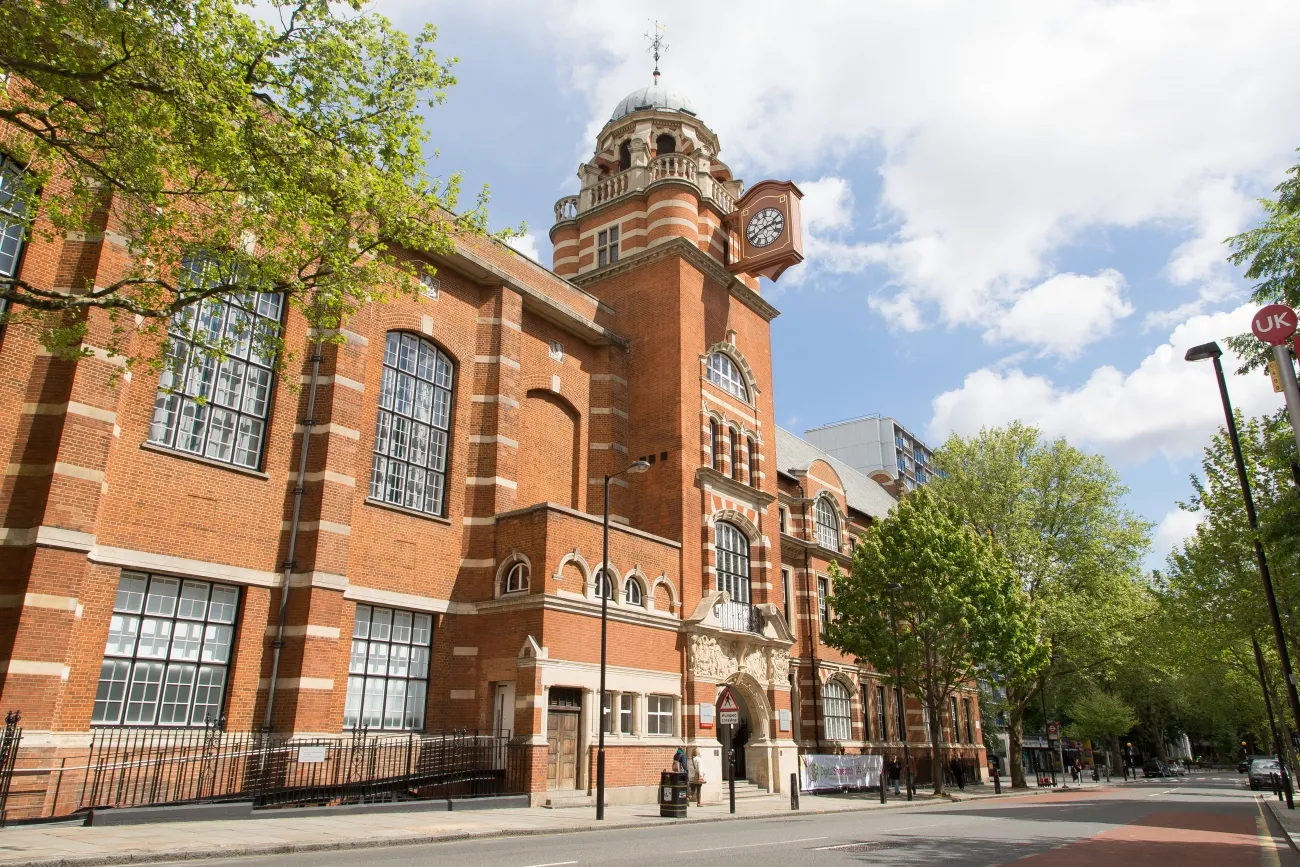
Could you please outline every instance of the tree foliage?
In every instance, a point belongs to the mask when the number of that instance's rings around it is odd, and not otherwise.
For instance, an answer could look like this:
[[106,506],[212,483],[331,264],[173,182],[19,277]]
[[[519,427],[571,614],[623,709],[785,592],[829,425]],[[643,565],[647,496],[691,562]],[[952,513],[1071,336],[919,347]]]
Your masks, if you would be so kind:
[[896,618],[902,667],[902,688],[905,693],[920,696],[933,722],[931,751],[935,793],[943,792],[939,743],[950,697],[960,686],[970,684],[981,668],[1035,669],[1047,656],[1028,621],[1028,604],[1009,565],[992,541],[976,533],[955,508],[924,488],[903,498],[895,512],[871,529],[854,551],[852,571],[846,576],[833,567],[835,617],[827,630],[827,643],[870,663],[879,673],[895,672],[895,635],[892,620]]
[[[460,177],[436,181],[426,175],[423,108],[441,103],[454,80],[451,60],[438,60],[433,26],[410,38],[356,0],[246,3],[235,0],[61,0],[0,4],[0,69],[10,81],[0,100],[0,150],[27,168],[27,183],[15,188],[35,232],[59,240],[76,231],[122,236],[131,254],[123,272],[102,285],[91,281],[55,288],[19,279],[0,283],[0,297],[12,302],[9,317],[33,320],[47,346],[60,353],[76,354],[88,310],[106,310],[117,324],[115,353],[132,356],[127,321],[140,317],[140,331],[161,335],[170,317],[205,297],[243,291],[280,291],[318,328],[335,328],[356,308],[394,291],[415,291],[419,270],[399,252],[447,253],[457,232],[485,232],[484,193],[475,208],[456,217]],[[199,279],[181,264],[197,253],[206,264]]]
[[1107,742],[1113,737],[1125,735],[1137,725],[1138,719],[1132,708],[1121,698],[1094,687],[1074,698],[1066,708],[1072,721],[1065,729],[1066,736],[1077,739],[1088,739],[1099,742]]
[[1014,666],[999,670],[1006,692],[1013,786],[1025,786],[1021,754],[1024,715],[1047,679],[1085,670],[1101,676],[1131,649],[1144,611],[1141,561],[1147,549],[1150,525],[1127,510],[1122,503],[1127,490],[1103,457],[1083,453],[1062,439],[1046,440],[1037,429],[1017,422],[1003,428],[987,429],[970,438],[953,435],[934,458],[944,475],[932,483],[940,495],[956,504],[979,534],[989,536],[1005,552],[1015,576],[1029,601],[1039,644],[1052,648],[1051,667]]

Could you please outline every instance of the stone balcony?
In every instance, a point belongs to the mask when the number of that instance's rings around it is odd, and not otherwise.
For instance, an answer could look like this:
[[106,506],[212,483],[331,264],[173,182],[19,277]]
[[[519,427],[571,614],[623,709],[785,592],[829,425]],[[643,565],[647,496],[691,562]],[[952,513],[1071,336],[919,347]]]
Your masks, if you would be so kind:
[[572,220],[584,213],[633,194],[641,193],[659,183],[684,183],[698,191],[700,198],[709,201],[723,216],[735,210],[741,182],[733,181],[720,181],[700,169],[695,157],[682,154],[665,154],[651,160],[643,166],[635,166],[614,175],[598,176],[591,182],[586,184],[578,195],[560,198],[554,206],[556,224]]

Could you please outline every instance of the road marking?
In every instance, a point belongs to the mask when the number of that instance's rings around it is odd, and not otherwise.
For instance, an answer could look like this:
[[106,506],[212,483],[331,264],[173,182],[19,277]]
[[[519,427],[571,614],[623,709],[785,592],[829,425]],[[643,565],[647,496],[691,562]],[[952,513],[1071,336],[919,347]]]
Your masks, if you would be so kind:
[[1156,797],[1154,796],[1169,794],[1178,790],[1176,789],[1170,789],[1164,791],[1152,793],[1148,794],[1147,797]]
[[1257,835],[1262,852],[1262,859],[1265,867],[1281,867],[1280,859],[1277,852],[1278,846],[1267,826],[1267,822],[1263,812],[1262,799],[1256,801],[1260,816],[1256,819]]
[[[760,843],[745,844],[730,846],[726,846],[689,850],[679,850],[678,854],[687,854],[727,850],[796,843],[827,839],[824,835],[816,837],[803,838],[788,840],[783,840]],[[537,867],[544,867],[544,865],[537,865]]]
[[848,843],[819,847],[815,847],[810,851],[830,851],[866,845],[874,841],[859,841]]
[[564,867],[564,865],[573,865],[579,863],[576,861],[570,860],[572,861],[556,862],[549,862],[544,864],[526,865],[524,867]]

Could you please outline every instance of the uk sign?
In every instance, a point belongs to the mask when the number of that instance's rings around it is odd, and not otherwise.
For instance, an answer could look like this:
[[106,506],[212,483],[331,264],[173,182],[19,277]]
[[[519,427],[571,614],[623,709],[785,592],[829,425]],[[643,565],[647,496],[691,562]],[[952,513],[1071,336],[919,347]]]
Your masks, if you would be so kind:
[[1252,322],[1252,331],[1260,340],[1274,346],[1282,345],[1294,335],[1297,329],[1297,313],[1285,304],[1272,304],[1264,307],[1257,312]]

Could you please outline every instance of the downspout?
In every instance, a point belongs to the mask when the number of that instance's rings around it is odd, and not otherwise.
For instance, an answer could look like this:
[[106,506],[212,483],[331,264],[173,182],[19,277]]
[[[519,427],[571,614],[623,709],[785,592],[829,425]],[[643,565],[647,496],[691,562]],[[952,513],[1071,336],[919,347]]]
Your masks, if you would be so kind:
[[[810,548],[805,544],[805,579],[808,589],[805,599],[809,628],[809,643],[812,666],[813,710],[814,734],[817,753],[821,752],[821,708],[818,688],[819,666],[816,649],[820,634],[820,622],[813,620],[812,598],[817,592],[816,582],[811,572],[810,559]],[[808,527],[808,503],[803,483],[799,482],[799,487],[802,501],[803,529],[806,536]]]
[[303,428],[297,479],[293,492],[294,498],[286,559],[283,565],[283,578],[277,618],[276,636],[272,644],[272,665],[262,730],[267,733],[272,732],[272,719],[280,661],[287,615],[287,603],[290,592],[290,580],[294,562],[311,437],[314,425],[314,412],[321,360],[321,344],[317,342],[311,357],[312,371],[308,395],[306,417],[302,422]]

